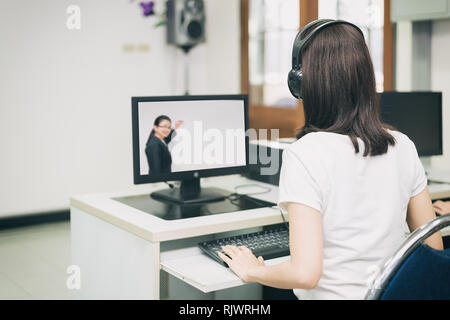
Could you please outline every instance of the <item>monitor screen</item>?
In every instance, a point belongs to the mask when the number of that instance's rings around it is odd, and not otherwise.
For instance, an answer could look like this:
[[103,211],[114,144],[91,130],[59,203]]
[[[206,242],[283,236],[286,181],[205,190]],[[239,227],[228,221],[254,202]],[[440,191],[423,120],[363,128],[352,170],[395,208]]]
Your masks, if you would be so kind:
[[248,141],[246,134],[248,124],[246,95],[223,95],[219,96],[181,96],[159,97],[132,97],[133,132],[134,183],[142,183],[179,180],[245,172],[248,162]]
[[420,156],[442,155],[442,92],[391,92],[387,91],[380,94],[381,117],[384,122],[393,126],[406,135],[413,141]]

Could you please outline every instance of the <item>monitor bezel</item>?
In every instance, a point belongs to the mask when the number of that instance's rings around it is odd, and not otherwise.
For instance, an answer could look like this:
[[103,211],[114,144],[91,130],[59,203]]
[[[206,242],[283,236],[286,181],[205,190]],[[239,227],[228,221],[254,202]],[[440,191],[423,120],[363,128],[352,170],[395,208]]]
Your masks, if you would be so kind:
[[[246,173],[248,171],[249,159],[249,139],[247,132],[249,128],[248,111],[248,95],[242,94],[231,94],[229,95],[191,95],[161,96],[135,96],[131,98],[132,104],[132,135],[133,157],[133,170],[134,184],[140,184],[170,181],[175,181],[207,177]],[[232,167],[208,169],[173,172],[165,174],[152,174],[142,175],[140,172],[140,157],[139,134],[139,123],[138,104],[141,102],[153,102],[176,101],[194,101],[197,100],[242,100],[244,103],[245,141],[245,152],[246,164],[242,166],[236,166]]]
[[379,95],[380,101],[380,113],[381,111],[381,96],[385,94],[390,95],[433,95],[438,96],[439,100],[439,121],[440,125],[438,129],[439,139],[439,144],[438,148],[432,151],[424,151],[416,146],[419,157],[439,156],[443,154],[443,125],[442,102],[442,92],[438,91],[400,91],[391,90],[387,91],[379,92],[380,96]]

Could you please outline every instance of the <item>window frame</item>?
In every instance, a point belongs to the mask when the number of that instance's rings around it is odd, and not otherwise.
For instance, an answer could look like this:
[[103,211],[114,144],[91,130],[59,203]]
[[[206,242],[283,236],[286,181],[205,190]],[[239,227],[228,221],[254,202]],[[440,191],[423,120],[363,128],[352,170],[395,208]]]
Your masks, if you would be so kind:
[[[249,104],[249,124],[250,128],[259,129],[279,129],[279,137],[294,137],[299,129],[304,125],[304,115],[302,102],[299,100],[296,108],[289,108],[278,106],[270,106]],[[393,26],[391,20],[391,0],[384,0],[383,52],[383,69],[384,77],[383,90],[388,91],[393,90],[394,51],[393,30]],[[249,80],[249,31],[248,27],[249,13],[249,0],[241,0],[241,58],[241,92],[245,94],[249,94],[250,85]],[[299,0],[300,15],[300,29],[310,22],[318,19],[318,0]],[[272,138],[268,133],[268,139]]]

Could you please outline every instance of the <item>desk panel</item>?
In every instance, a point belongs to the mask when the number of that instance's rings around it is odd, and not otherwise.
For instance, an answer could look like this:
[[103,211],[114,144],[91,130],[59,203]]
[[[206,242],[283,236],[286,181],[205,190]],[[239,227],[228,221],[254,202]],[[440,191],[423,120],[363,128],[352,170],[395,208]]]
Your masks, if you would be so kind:
[[[186,282],[205,293],[244,285],[245,283],[241,280],[228,268],[224,267],[201,252],[200,248],[193,247],[161,253],[161,269]],[[266,265],[274,265],[288,260],[290,256],[286,256],[264,261]]]

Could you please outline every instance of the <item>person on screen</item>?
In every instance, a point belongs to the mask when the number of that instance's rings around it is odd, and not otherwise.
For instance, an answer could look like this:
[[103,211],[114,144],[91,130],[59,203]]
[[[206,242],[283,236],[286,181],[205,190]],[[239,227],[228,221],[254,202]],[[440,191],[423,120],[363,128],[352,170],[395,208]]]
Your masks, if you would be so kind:
[[175,129],[172,129],[171,120],[168,116],[160,115],[155,119],[153,128],[146,143],[145,153],[146,153],[149,169],[149,174],[153,174],[170,173],[171,171],[172,158],[168,146],[172,138],[176,135],[176,131],[181,125],[183,121],[178,120],[175,125]]
[[[371,287],[371,282],[383,265],[405,241],[404,226],[406,222],[411,232],[436,217],[427,187],[427,179],[414,144],[406,135],[394,130],[381,122],[373,65],[363,34],[357,26],[342,21],[328,20],[316,20],[303,28],[297,41],[312,35],[306,42],[295,42],[302,49],[296,51],[301,58],[301,69],[297,69],[298,81],[292,80],[288,85],[295,85],[294,96],[303,99],[305,123],[297,136],[298,140],[284,149],[279,182],[278,206],[287,211],[289,217],[290,257],[282,263],[266,265],[261,257],[257,257],[245,246],[225,246],[219,255],[244,282],[256,282],[269,286],[286,289],[294,289],[294,294],[300,299],[363,299]],[[443,250],[442,237],[438,231],[424,242],[434,249]],[[292,62],[299,61],[297,55]]]

